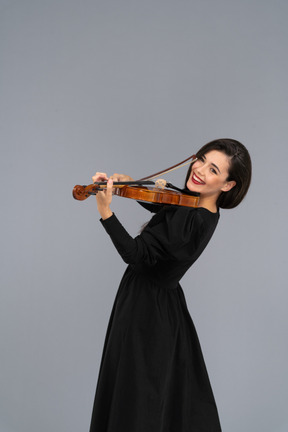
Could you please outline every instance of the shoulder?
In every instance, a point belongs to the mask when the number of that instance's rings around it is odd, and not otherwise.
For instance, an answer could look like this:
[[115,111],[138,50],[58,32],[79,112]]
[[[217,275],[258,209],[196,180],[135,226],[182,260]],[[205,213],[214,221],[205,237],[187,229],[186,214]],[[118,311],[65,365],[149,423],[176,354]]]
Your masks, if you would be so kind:
[[206,218],[202,211],[199,211],[199,209],[189,207],[179,206],[166,206],[153,217],[148,225],[151,227],[156,226],[164,232],[169,236],[176,235],[174,236],[184,237],[188,238],[191,234],[199,234],[205,231]]
[[173,206],[166,214],[165,220],[169,228],[176,230],[179,234],[182,233],[189,237],[191,234],[193,238],[197,238],[200,240],[209,236],[214,232],[218,223],[219,217],[219,212],[213,213],[208,210],[204,208],[196,208]]
[[216,227],[219,217],[218,213],[213,213],[203,208],[198,208],[179,206],[165,206],[156,214],[155,214],[147,225],[147,229],[149,227],[151,228],[156,226],[161,227],[170,231],[171,230],[181,232],[186,232],[196,231],[201,232],[209,230],[212,227]]
[[202,207],[200,207],[195,209],[202,219],[204,221],[207,223],[211,223],[218,222],[220,215],[219,211],[215,213],[212,212]]
[[219,212],[213,213],[206,209],[201,207],[197,208],[192,207],[176,206],[171,206],[161,209],[168,219],[190,220],[196,222],[200,224],[210,224],[217,223],[219,216]]

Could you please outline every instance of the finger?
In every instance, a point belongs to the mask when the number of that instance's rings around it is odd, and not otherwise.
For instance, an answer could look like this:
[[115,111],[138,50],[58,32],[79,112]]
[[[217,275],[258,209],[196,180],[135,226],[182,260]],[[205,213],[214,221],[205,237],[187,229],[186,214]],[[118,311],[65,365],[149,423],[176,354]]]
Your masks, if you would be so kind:
[[133,181],[133,180],[130,176],[123,174],[115,173],[110,177],[115,181],[121,182],[126,181]]
[[115,173],[111,176],[110,177],[113,181],[117,181],[117,182],[121,181],[120,174],[116,173]]
[[105,173],[99,172],[95,172],[97,173],[93,176],[92,177],[93,182],[106,181],[108,180],[107,174]]
[[107,182],[106,195],[108,201],[111,200],[112,200],[112,195],[113,183],[113,179],[111,178],[109,178]]
[[91,178],[96,180],[93,181],[107,181],[108,179],[107,174],[105,173],[100,172],[96,172],[96,174]]
[[113,186],[113,179],[111,178],[109,178],[107,182],[107,190],[112,190]]

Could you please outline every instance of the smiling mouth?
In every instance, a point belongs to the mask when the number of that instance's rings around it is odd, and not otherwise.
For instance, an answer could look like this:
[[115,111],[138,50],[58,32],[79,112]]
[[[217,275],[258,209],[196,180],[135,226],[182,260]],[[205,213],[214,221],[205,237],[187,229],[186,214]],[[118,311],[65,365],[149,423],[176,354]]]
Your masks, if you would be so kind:
[[197,176],[196,175],[194,172],[191,178],[191,179],[194,184],[201,185],[205,185],[205,182],[204,182]]

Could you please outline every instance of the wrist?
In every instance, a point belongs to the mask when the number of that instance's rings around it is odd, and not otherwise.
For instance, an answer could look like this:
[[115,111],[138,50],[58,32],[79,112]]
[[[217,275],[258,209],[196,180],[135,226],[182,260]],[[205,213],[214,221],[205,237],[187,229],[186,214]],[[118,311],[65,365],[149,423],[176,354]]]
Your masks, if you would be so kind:
[[102,219],[103,220],[107,219],[113,215],[113,213],[110,208],[105,208],[107,209],[99,209],[99,212]]

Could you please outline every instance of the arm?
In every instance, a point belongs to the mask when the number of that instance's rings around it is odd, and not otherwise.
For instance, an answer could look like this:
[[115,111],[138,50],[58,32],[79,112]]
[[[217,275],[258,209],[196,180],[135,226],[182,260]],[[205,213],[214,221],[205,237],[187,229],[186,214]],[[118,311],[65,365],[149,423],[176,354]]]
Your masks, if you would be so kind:
[[102,191],[98,191],[96,198],[98,211],[101,217],[101,222],[109,235],[122,258],[127,263],[134,263],[140,260],[151,261],[147,248],[139,238],[133,239],[118,220],[116,216],[113,213],[110,207],[113,195],[113,181],[116,177],[116,181],[130,181],[131,177],[117,174],[115,174],[109,178],[106,173],[95,172],[97,173],[92,178],[93,182],[103,181],[107,181],[107,188]]
[[168,209],[164,209],[154,216],[144,230],[133,239],[114,214],[107,219],[100,221],[108,234],[121,257],[128,264],[146,263],[153,266],[159,261],[170,259],[180,261],[186,261],[187,257],[191,257],[197,248],[201,238],[202,226],[201,220],[196,215],[196,211],[188,209],[175,207]]

